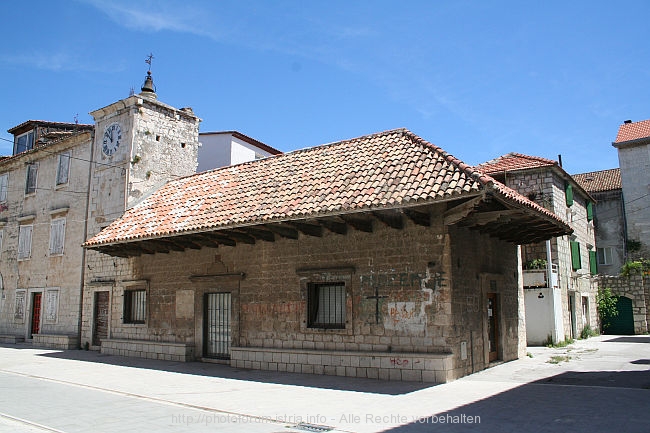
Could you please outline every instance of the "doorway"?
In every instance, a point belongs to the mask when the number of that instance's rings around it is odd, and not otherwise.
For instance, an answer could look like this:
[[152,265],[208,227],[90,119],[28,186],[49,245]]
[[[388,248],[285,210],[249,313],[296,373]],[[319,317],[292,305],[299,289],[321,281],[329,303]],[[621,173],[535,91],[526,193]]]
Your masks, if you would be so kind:
[[41,316],[42,294],[41,292],[36,292],[32,294],[32,312],[31,319],[30,338],[33,338],[34,335],[40,333]]
[[230,359],[231,333],[231,294],[228,292],[220,292],[218,293],[206,293],[204,299],[204,350],[203,352],[205,357],[220,359]]
[[101,340],[108,338],[108,327],[109,295],[109,291],[99,291],[94,293],[94,309],[93,322],[92,345],[95,346],[101,346]]
[[487,293],[488,332],[489,358],[489,362],[492,362],[498,359],[499,343],[498,318],[498,314],[497,293]]

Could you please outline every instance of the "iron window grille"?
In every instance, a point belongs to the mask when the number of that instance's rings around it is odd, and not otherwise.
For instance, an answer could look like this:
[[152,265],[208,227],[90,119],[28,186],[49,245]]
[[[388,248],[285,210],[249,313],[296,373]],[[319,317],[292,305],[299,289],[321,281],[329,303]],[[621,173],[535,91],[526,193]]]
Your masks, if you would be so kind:
[[313,283],[308,286],[308,327],[312,328],[329,329],[345,329],[346,315],[346,292],[344,283],[325,283],[319,284]]
[[136,290],[126,290],[124,293],[124,309],[123,322],[131,324],[144,324],[146,315],[146,289],[138,289]]

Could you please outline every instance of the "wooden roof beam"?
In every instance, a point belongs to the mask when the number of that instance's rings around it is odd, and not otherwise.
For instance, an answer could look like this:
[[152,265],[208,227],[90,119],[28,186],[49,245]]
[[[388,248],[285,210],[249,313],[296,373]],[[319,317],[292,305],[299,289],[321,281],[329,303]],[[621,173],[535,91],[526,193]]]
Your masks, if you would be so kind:
[[317,237],[323,237],[323,227],[319,225],[309,224],[308,223],[291,221],[286,223],[298,229],[302,233],[306,235]]
[[355,229],[361,231],[371,233],[373,232],[373,227],[371,219],[362,218],[355,216],[354,217],[345,215],[347,216],[340,216],[344,221]]
[[404,228],[404,221],[401,213],[392,211],[375,211],[371,214],[383,223],[388,226],[395,229],[400,229],[400,230]]
[[431,216],[429,213],[417,211],[410,209],[404,209],[403,212],[412,222],[418,225],[430,227],[431,223]]
[[267,224],[263,226],[274,233],[286,238],[293,239],[298,239],[299,235],[299,231],[289,226],[278,224]]
[[463,203],[449,209],[443,214],[444,218],[444,225],[452,225],[457,223],[468,216],[470,214],[475,211],[475,207],[481,203],[485,198],[482,196],[478,196]]

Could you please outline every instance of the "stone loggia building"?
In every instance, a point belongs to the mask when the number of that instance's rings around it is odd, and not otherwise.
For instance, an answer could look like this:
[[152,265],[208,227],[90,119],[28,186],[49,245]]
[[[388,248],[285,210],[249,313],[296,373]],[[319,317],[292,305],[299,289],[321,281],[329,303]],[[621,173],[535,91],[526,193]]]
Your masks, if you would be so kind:
[[[97,260],[85,282],[96,294],[86,297],[86,311],[96,310],[99,291],[109,298],[101,344],[102,353],[184,361],[198,359],[225,363],[244,368],[402,380],[445,382],[488,367],[493,361],[517,359],[526,351],[520,245],[571,233],[571,228],[561,218],[405,129],[397,129],[170,180],[84,243]],[[96,338],[97,316],[87,315],[83,340]]]

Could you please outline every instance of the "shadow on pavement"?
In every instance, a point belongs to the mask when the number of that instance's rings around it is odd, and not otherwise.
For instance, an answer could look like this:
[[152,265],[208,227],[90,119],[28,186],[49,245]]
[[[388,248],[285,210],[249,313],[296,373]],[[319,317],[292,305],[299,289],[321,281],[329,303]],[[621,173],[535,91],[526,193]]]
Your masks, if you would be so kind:
[[527,433],[588,432],[605,432],[648,433],[647,413],[650,408],[650,390],[642,388],[650,384],[650,371],[602,371],[586,373],[569,372],[527,384],[479,401],[463,406],[451,411],[420,419],[387,431],[392,433],[471,432],[518,432],[524,426]]
[[603,342],[607,342],[630,343],[650,343],[650,337],[648,336],[631,336],[627,337],[618,337],[606,340],[603,340]]
[[[228,365],[198,362],[176,362],[106,355],[93,351],[73,350],[47,352],[38,356],[106,364],[136,368],[164,371],[184,374],[267,383],[299,386],[390,395],[401,395],[433,386],[435,384],[415,382],[403,382],[335,376],[268,371],[233,368]],[[1,347],[20,348],[15,345]],[[30,344],[29,348],[34,349]]]

